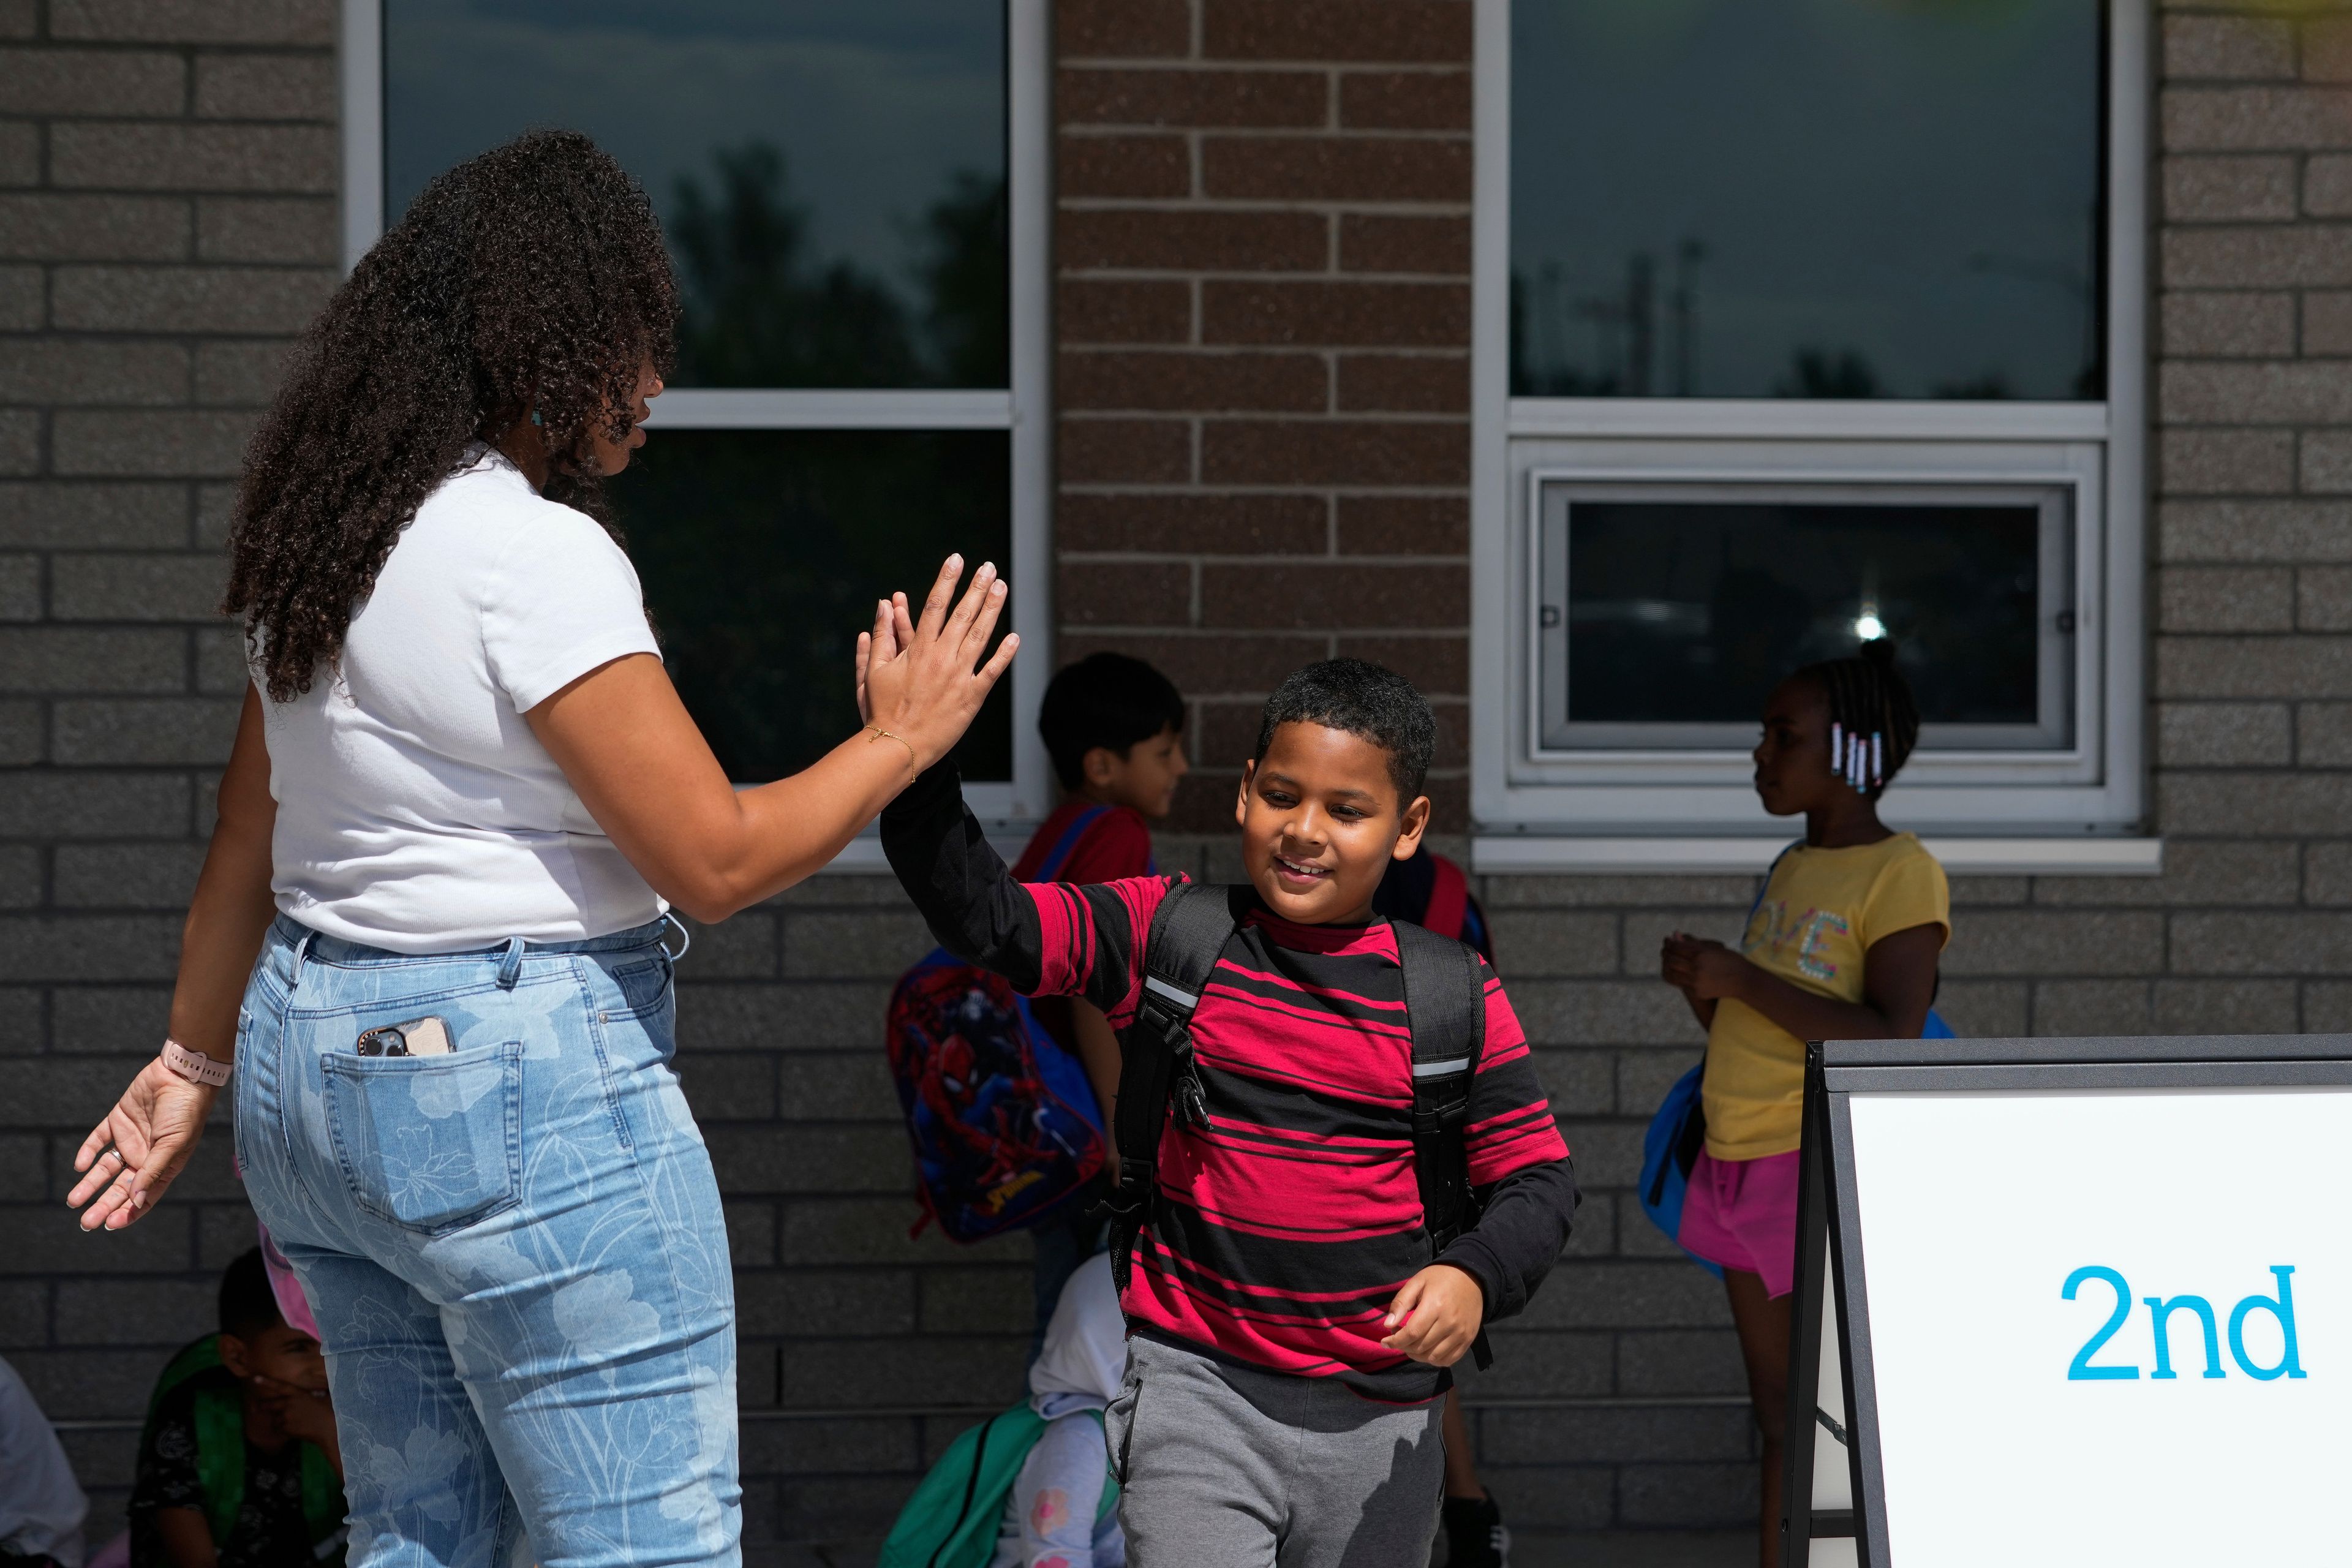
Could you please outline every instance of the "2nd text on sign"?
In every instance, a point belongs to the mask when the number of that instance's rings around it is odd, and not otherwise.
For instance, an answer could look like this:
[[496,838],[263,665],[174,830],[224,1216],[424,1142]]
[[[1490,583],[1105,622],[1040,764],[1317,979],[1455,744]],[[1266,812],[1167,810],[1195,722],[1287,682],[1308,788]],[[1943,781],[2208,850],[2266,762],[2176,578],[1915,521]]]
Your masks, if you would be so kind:
[[[2271,1266],[2277,1295],[2252,1294],[2240,1300],[2229,1315],[2227,1335],[2231,1355],[2247,1376],[2263,1381],[2307,1376],[2300,1363],[2292,1286],[2293,1266]],[[2113,1289],[2116,1299],[2113,1312],[2074,1356],[2067,1373],[2069,1381],[2137,1381],[2142,1374],[2137,1365],[2095,1364],[2093,1359],[2126,1324],[2134,1302],[2126,1277],[2112,1268],[2092,1265],[2076,1268],[2064,1280],[2062,1298],[2072,1302],[2085,1285],[2096,1282]],[[2210,1301],[2200,1295],[2151,1296],[2143,1299],[2152,1322],[2156,1365],[2150,1380],[2175,1380],[2168,1328],[2175,1313],[2190,1312],[2201,1329],[2206,1362],[2202,1376],[2211,1380],[2228,1375],[2221,1359],[2219,1325]],[[2264,1367],[2252,1361],[2244,1344],[2246,1320],[2256,1311],[2269,1314],[2279,1325],[2284,1342],[2279,1364]]]

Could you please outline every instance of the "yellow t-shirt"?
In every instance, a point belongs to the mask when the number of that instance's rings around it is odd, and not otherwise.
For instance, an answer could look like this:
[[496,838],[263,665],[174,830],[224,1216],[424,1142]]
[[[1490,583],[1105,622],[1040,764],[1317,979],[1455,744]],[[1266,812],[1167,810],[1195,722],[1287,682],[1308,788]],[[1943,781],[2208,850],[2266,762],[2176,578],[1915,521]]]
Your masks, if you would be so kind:
[[[1798,846],[1781,858],[1743,933],[1739,949],[1750,962],[1801,988],[1849,1004],[1864,998],[1864,956],[1872,942],[1924,923],[1939,925],[1949,940],[1949,894],[1945,871],[1914,835],[1903,832],[1871,845],[1830,848]],[[1718,1002],[1707,1043],[1702,1089],[1707,1152],[1717,1160],[1750,1160],[1785,1152],[1801,1144],[1804,1043],[1744,1003],[1725,997]]]

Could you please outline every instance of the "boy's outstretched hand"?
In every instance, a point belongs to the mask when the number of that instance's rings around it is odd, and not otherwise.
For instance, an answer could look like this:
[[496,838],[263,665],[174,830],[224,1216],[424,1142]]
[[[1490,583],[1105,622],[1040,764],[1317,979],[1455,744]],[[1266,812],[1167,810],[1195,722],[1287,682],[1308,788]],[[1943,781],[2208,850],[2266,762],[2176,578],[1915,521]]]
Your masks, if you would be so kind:
[[1479,1331],[1484,1315],[1484,1289],[1468,1272],[1449,1264],[1436,1263],[1423,1268],[1404,1284],[1391,1303],[1382,1325],[1392,1331],[1381,1343],[1425,1364],[1449,1368],[1469,1351]]

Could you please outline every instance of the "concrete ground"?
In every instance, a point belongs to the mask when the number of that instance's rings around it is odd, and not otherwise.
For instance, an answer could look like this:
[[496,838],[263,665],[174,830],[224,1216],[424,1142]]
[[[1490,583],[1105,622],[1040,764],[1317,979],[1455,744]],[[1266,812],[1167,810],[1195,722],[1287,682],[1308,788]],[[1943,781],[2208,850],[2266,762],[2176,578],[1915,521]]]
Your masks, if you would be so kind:
[[1662,1531],[1516,1536],[1511,1554],[1512,1568],[1753,1568],[1758,1542],[1752,1531]]
[[[1511,1554],[1512,1568],[1748,1568],[1755,1562],[1755,1538],[1749,1531],[1658,1531],[1518,1535]],[[867,1542],[837,1543],[793,1543],[746,1548],[746,1568],[872,1568],[879,1542]],[[1444,1568],[1442,1549],[1432,1568]]]

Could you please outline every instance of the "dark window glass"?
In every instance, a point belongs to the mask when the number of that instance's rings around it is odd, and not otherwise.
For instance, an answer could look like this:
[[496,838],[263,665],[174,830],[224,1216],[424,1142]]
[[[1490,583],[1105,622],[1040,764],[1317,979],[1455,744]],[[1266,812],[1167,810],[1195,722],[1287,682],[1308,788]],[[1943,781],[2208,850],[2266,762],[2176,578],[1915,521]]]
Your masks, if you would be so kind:
[[[804,767],[857,731],[853,661],[856,635],[872,625],[874,601],[895,589],[919,599],[947,553],[960,551],[971,564],[1009,561],[1010,439],[1003,432],[656,431],[611,488],[674,682],[731,780],[765,783]],[[1001,782],[1013,776],[1009,680],[997,687],[958,753],[966,778]]]
[[1598,488],[1546,487],[1541,619],[1546,743],[1572,749],[1749,745],[1767,695],[1782,678],[1806,663],[1853,654],[1865,637],[1890,636],[1923,711],[1923,746],[1945,749],[2058,749],[2072,743],[2072,528],[2063,493],[2015,488],[1932,499],[1836,498],[1819,491],[1793,497],[1643,499]]
[[1516,0],[1512,15],[1511,374],[1514,393],[1529,395],[2093,399],[2102,396],[2104,30],[2100,0]]
[[1009,381],[1003,6],[971,0],[387,0],[384,8],[386,207],[394,219],[433,174],[530,128],[560,125],[590,133],[641,180],[664,221],[688,301],[677,385],[801,387],[1002,387]]

